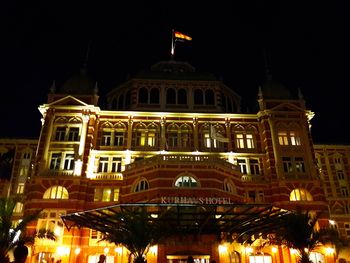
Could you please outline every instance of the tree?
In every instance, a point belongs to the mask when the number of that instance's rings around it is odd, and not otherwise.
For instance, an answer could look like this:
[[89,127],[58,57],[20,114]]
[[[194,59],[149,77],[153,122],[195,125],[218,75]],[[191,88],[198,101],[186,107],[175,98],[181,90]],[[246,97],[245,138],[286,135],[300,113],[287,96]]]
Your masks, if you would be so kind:
[[319,246],[331,244],[335,246],[338,251],[345,243],[339,236],[337,230],[328,227],[324,228],[316,229],[317,217],[311,216],[309,212],[303,212],[298,209],[295,213],[291,213],[286,215],[281,218],[280,227],[274,234],[272,240],[270,237],[269,244],[284,245],[298,251],[299,259],[299,263],[313,263],[309,258],[309,253],[319,247]]
[[159,217],[155,219],[148,213],[146,209],[141,209],[137,210],[125,210],[120,213],[113,215],[120,223],[116,226],[108,230],[109,232],[104,233],[105,237],[101,240],[104,240],[115,243],[117,245],[122,245],[128,249],[134,258],[133,263],[142,263],[146,262],[145,256],[148,252],[149,248],[159,243],[160,241],[171,233],[169,226],[163,220],[159,220],[162,215],[158,215]]
[[41,230],[34,236],[27,236],[26,229],[29,223],[37,219],[40,215],[40,210],[32,214],[24,216],[22,219],[16,222],[14,221],[13,214],[14,209],[18,200],[11,198],[0,198],[0,262],[8,262],[8,252],[18,245],[20,243],[30,243],[30,244],[34,242],[35,237],[42,238],[47,238],[52,240],[56,240],[55,234],[48,230]]

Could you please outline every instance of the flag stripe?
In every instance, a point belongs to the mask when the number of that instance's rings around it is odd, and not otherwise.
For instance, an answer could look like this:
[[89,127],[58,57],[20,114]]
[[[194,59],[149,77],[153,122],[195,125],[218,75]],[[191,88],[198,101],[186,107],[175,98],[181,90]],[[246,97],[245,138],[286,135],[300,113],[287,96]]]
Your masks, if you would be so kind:
[[186,35],[180,32],[176,31],[175,32],[175,38],[178,39],[182,39],[190,41],[192,40],[192,37]]

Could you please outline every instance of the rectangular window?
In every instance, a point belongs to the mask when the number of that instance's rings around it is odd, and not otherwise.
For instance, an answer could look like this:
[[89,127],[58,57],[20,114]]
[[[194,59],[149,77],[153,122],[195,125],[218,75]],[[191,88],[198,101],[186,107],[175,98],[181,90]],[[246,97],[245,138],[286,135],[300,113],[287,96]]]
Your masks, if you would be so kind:
[[108,172],[108,157],[100,157],[99,163],[98,172],[103,173],[104,171],[104,173]]
[[299,173],[305,173],[305,169],[304,162],[302,157],[295,157],[295,171]]
[[288,145],[288,139],[287,132],[285,131],[280,131],[278,132],[278,136],[279,144],[282,145]]
[[283,168],[284,172],[287,173],[293,172],[293,168],[292,161],[290,157],[284,157],[282,158]]
[[136,134],[136,146],[145,146],[146,144],[146,133],[143,131],[138,131]]
[[124,132],[116,132],[115,134],[114,141],[114,145],[117,146],[123,146],[124,142]]
[[102,200],[103,202],[107,202],[111,201],[111,193],[112,193],[110,188],[104,188],[102,194]]
[[119,201],[119,188],[116,188],[112,191],[114,191],[113,196],[113,201]]
[[65,137],[66,129],[65,127],[57,127],[56,130],[55,137],[55,141],[65,141]]
[[178,140],[178,133],[176,132],[170,132],[172,133],[168,133],[168,146],[171,147],[177,147],[178,143],[177,144]]
[[77,127],[70,127],[68,133],[68,141],[79,141],[79,128]]
[[240,133],[237,133],[236,136],[236,147],[241,149],[245,148],[244,141],[244,135]]
[[119,199],[119,188],[110,188],[106,187],[108,188],[95,188],[94,193],[94,201],[97,202],[103,202],[118,201]]
[[255,148],[254,143],[253,134],[246,134],[246,144],[248,149],[252,149]]
[[296,132],[292,131],[291,130],[289,134],[290,134],[291,145],[296,146],[297,146],[301,145],[301,141],[299,136],[298,136]]
[[121,172],[121,158],[113,157],[112,162],[112,171],[110,172]]
[[60,169],[61,157],[61,153],[52,153],[50,164],[50,170],[58,170]]
[[347,188],[348,187],[341,187],[341,192],[342,196],[347,197],[349,196],[349,192]]
[[103,131],[102,136],[102,140],[101,142],[102,146],[110,146],[111,144],[112,132],[110,131]]
[[66,154],[64,162],[64,170],[73,170],[74,166],[74,154]]
[[148,146],[152,147],[156,146],[156,138],[155,134],[156,136],[155,132],[148,132]]
[[203,135],[204,141],[204,147],[207,148],[211,148],[211,141],[210,134],[207,132],[206,131]]
[[24,189],[25,185],[24,183],[18,183],[17,188],[17,189],[16,193],[19,194],[23,194],[24,193]]
[[344,180],[345,178],[344,174],[342,170],[339,170],[336,172],[338,180]]
[[23,159],[30,159],[31,157],[31,153],[27,153],[29,152],[23,154]]
[[56,242],[62,243],[61,242],[63,237],[64,229],[64,224],[61,218],[62,215],[65,215],[65,211],[55,210],[47,210],[47,211],[41,214],[41,216],[38,221],[37,226],[37,230],[44,229],[49,230],[55,233],[56,237]]
[[240,168],[241,173],[243,174],[247,174],[247,167],[246,160],[244,159],[238,159],[237,162]]
[[253,175],[259,175],[260,173],[259,164],[258,160],[254,159],[250,159],[250,173]]

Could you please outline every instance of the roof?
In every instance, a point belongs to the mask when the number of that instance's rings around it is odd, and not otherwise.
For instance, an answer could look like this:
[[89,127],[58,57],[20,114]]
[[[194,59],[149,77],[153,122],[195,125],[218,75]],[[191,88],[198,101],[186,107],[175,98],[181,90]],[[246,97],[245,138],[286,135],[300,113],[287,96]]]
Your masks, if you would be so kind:
[[91,228],[106,234],[122,224],[123,217],[118,216],[118,214],[135,209],[146,208],[150,215],[149,218],[152,222],[162,221],[168,224],[179,233],[212,234],[217,234],[222,232],[234,234],[237,239],[247,236],[253,235],[257,233],[262,234],[267,234],[279,227],[275,220],[290,212],[267,204],[222,204],[218,205],[204,204],[190,204],[136,203],[121,204],[110,206],[64,215],[62,219],[69,230],[74,226]]

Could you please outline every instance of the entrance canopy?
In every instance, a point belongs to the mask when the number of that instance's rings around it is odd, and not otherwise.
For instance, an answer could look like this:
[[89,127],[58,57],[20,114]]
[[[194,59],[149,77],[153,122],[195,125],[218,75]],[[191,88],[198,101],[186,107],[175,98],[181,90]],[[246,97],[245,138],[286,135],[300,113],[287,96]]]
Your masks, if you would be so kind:
[[209,234],[220,234],[225,233],[235,237],[233,239],[246,239],[253,235],[257,234],[262,235],[272,233],[279,228],[280,219],[290,211],[278,208],[268,204],[222,204],[218,205],[204,204],[182,204],[130,203],[128,204],[121,204],[73,213],[62,216],[63,220],[69,231],[73,226],[90,228],[104,233],[108,233],[122,224],[124,219],[122,215],[132,211],[146,211],[148,216],[147,220],[156,223],[165,223],[178,233]]

